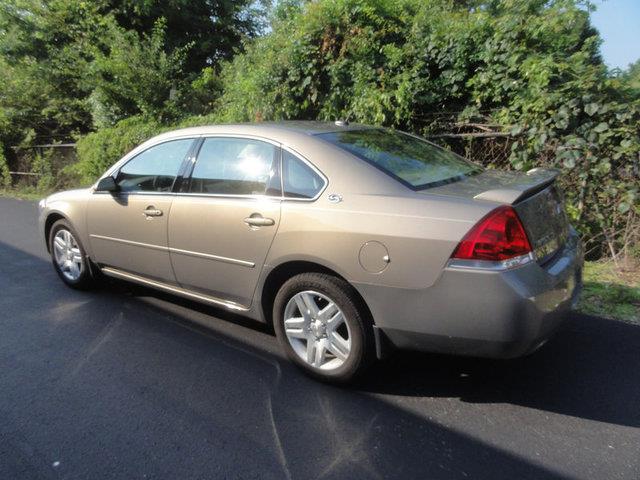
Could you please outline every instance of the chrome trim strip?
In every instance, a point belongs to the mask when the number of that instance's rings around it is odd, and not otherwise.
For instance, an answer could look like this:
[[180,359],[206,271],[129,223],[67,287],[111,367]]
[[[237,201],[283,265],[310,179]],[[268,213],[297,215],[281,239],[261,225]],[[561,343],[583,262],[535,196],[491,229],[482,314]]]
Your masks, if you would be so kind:
[[202,258],[233,264],[239,265],[251,268],[255,268],[255,263],[247,261],[241,260],[209,254],[186,250],[169,247],[169,251],[173,253]]
[[[192,138],[194,141],[200,138],[210,138],[215,137],[249,139],[261,141],[268,143],[287,151],[294,155],[310,167],[323,179],[324,183],[323,187],[315,197],[310,199],[289,198],[284,196],[284,192],[281,190],[281,196],[277,197],[261,195],[255,197],[277,199],[295,202],[313,202],[320,198],[328,186],[329,182],[328,178],[312,163],[305,157],[293,149],[275,140],[265,137],[255,135],[236,133],[232,134],[228,133],[203,133],[197,134],[176,135],[150,143],[154,139],[151,139],[135,148],[124,156],[113,165],[90,187],[94,193],[111,194],[111,192],[96,192],[95,189],[100,180],[105,177],[113,174],[118,171],[133,158],[147,150],[158,145],[172,141]],[[129,192],[121,192],[118,194],[137,195],[172,195],[174,196],[185,195],[185,192],[163,192],[141,191],[133,191]],[[200,196],[213,196],[233,198],[245,198],[245,196],[240,196],[216,194],[206,194]],[[192,163],[196,161],[195,157],[191,158]],[[282,178],[283,172],[280,172]]]
[[271,144],[280,148],[281,144],[279,141],[266,137],[259,135],[248,134],[238,133],[229,133],[217,132],[215,133],[204,133],[200,134],[200,138],[232,138],[245,139],[261,141]]
[[[282,158],[280,158],[281,192],[281,196],[253,195],[212,194],[184,192],[177,192],[177,196],[195,196],[221,198],[262,199],[266,198],[275,200],[299,202],[313,202],[320,198],[329,185],[329,181],[325,174],[305,157],[293,149],[274,140],[264,137],[250,135],[234,134],[226,134],[221,133],[217,134],[204,134],[200,137],[204,139],[211,138],[248,139],[260,141],[271,144],[278,147],[282,150],[289,152],[319,175],[323,181],[323,185],[316,196],[309,199],[293,198],[284,196],[283,183],[284,174],[282,171]],[[193,162],[198,161],[194,157]]]
[[282,197],[278,196],[256,195],[248,194],[244,195],[238,194],[218,194],[210,193],[188,192],[178,192],[174,195],[181,197],[210,197],[217,198],[242,199],[262,201],[266,199],[274,201],[281,201]]
[[134,246],[185,255],[233,264],[239,265],[251,268],[255,268],[255,263],[253,262],[225,257],[204,253],[162,246],[122,239],[94,234],[90,234],[90,237],[98,239],[116,242]]
[[90,234],[90,237],[93,238],[121,243],[134,246],[169,252],[169,248],[167,247],[139,242],[117,238],[105,236],[94,234]]
[[247,312],[249,308],[233,302],[223,300],[202,294],[196,293],[180,287],[173,286],[157,281],[125,272],[109,267],[101,267],[102,273],[109,276],[122,279],[149,286],[182,296],[224,307],[231,310]]
[[[256,195],[248,194],[244,195],[238,194],[218,194],[193,192],[169,192],[137,191],[123,191],[113,194],[109,192],[93,191],[92,194],[97,195],[102,195],[123,196],[134,195],[138,196],[142,195],[147,196],[157,196],[161,195],[175,197],[205,197],[220,198],[237,199],[260,200],[265,200],[280,201],[284,198],[280,196],[264,195]],[[291,198],[286,198],[286,200],[295,200]],[[307,201],[309,199],[301,199]]]
[[92,188],[95,188],[101,179],[114,173],[136,156],[151,148],[161,144],[176,140],[191,139],[196,140],[202,136],[202,134],[178,134],[158,139],[154,137],[139,145],[126,154],[114,164],[93,184]]
[[127,196],[132,195],[159,196],[164,196],[173,197],[178,194],[175,192],[168,192],[146,191],[139,190],[137,191],[123,191],[113,192],[99,191],[93,190],[91,194],[98,195],[109,195],[117,197]]
[[535,259],[534,255],[531,253],[501,261],[473,260],[451,258],[446,265],[446,269],[462,270],[485,271],[503,271],[513,269],[525,265],[534,261]]

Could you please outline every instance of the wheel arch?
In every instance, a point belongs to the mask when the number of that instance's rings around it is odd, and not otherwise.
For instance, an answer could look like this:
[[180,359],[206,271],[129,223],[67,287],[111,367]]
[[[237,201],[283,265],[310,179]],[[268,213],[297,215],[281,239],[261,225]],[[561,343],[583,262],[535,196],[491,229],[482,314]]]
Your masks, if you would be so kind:
[[44,236],[47,250],[50,254],[49,236],[54,223],[62,219],[69,221],[67,217],[61,213],[57,211],[51,211],[47,216],[45,220],[44,227]]
[[260,296],[260,306],[262,310],[263,317],[267,324],[273,326],[273,320],[272,316],[274,301],[277,293],[285,282],[294,276],[303,273],[323,273],[335,276],[346,282],[352,289],[357,301],[368,319],[375,325],[374,319],[370,309],[362,295],[350,281],[333,269],[316,262],[309,260],[289,260],[278,265],[271,270],[264,279]]

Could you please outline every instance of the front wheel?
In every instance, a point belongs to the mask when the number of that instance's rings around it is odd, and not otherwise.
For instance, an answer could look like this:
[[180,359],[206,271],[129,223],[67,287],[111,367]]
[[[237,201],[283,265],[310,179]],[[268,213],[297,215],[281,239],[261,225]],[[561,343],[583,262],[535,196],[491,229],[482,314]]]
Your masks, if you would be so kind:
[[346,281],[331,275],[316,273],[305,273],[294,276],[283,284],[275,299],[273,315],[276,333],[288,356],[292,361],[313,376],[322,380],[338,383],[349,382],[366,368],[373,360],[375,349],[371,323],[353,288]]
[[53,265],[57,273],[64,282],[72,288],[83,289],[89,288],[93,284],[93,280],[85,250],[70,225],[66,220],[59,220],[52,226],[49,237],[49,244]]

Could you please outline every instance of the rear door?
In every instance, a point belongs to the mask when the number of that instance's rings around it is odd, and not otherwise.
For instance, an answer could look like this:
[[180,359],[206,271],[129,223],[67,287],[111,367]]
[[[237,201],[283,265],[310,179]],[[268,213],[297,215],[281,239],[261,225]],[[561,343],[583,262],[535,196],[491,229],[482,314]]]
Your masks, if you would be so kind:
[[194,142],[192,138],[169,141],[153,146],[137,155],[123,165],[115,176],[120,189],[118,193],[95,192],[88,203],[87,218],[89,237],[95,261],[99,264],[169,283],[176,283],[169,257],[167,238],[167,226],[172,203],[175,196],[172,190],[182,164]]
[[204,139],[196,159],[191,176],[173,202],[169,223],[169,243],[171,260],[177,280],[182,287],[245,307],[249,307],[262,267],[280,222],[281,185],[279,173],[280,149],[278,145],[260,139],[233,137],[210,137]]

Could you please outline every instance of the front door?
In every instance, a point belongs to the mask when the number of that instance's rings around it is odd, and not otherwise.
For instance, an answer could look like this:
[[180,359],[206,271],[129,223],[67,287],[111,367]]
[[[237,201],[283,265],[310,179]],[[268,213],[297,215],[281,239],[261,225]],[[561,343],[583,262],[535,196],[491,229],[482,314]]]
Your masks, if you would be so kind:
[[280,210],[279,148],[271,143],[247,138],[210,137],[204,140],[187,187],[174,200],[169,221],[169,244],[172,263],[177,280],[182,287],[246,307],[250,306],[259,275],[279,224]]
[[119,189],[118,193],[96,192],[88,203],[87,222],[90,241],[93,254],[93,260],[101,265],[110,267],[169,283],[175,283],[168,250],[167,235],[168,220],[174,198],[172,189],[180,167],[192,144],[194,139],[180,139],[162,143],[151,147],[134,157],[124,165],[115,176]]

